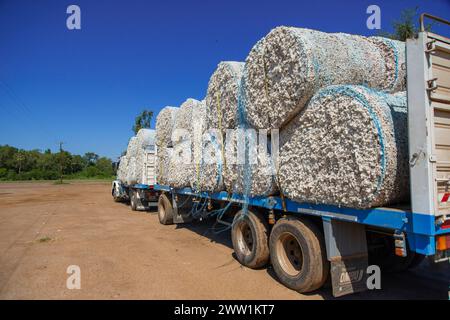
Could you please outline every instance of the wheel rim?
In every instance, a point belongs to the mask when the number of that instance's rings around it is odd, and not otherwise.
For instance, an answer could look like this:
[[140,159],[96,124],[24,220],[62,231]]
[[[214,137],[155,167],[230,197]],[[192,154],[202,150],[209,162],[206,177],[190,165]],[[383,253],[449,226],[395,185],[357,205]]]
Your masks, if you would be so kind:
[[249,224],[247,221],[241,221],[238,226],[237,239],[238,247],[240,251],[241,252],[245,255],[250,255],[253,250],[254,244],[253,234]]
[[302,250],[300,244],[295,236],[288,232],[286,232],[280,235],[276,243],[276,249],[278,261],[281,267],[284,272],[291,276],[297,276],[301,271],[303,267],[303,257]]

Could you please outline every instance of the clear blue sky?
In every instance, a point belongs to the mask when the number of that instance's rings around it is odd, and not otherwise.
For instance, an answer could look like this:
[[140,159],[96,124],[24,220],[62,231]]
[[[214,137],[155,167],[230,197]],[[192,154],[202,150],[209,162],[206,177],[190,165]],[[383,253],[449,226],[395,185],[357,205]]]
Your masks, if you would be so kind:
[[[66,1],[62,0],[0,0],[0,144],[8,144],[27,149],[57,149],[59,141],[63,141],[68,151],[81,154],[90,151],[115,159],[126,147],[134,117],[146,107],[156,114],[166,105],[179,106],[187,97],[204,98],[209,77],[221,60],[243,61],[254,43],[277,25],[287,25],[311,28],[329,32],[345,32],[372,36],[375,32],[366,28],[366,7],[373,3],[381,7],[383,29],[390,29],[391,20],[398,18],[401,9],[419,6],[419,10],[450,18],[450,0],[401,0],[303,1],[299,0],[257,1],[232,0],[196,1],[79,0]],[[81,30],[70,31],[66,27],[66,7],[75,3],[81,7]]]

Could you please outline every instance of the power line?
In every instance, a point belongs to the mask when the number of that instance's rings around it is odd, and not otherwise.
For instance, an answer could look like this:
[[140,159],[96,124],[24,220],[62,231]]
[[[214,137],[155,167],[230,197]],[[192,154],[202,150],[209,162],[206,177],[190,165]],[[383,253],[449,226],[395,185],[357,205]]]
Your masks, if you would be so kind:
[[[4,89],[4,92],[6,92],[10,99],[16,107],[15,111],[16,110],[20,116],[22,116],[31,123],[36,124],[36,120],[32,119],[35,118],[32,111],[28,106],[15,92],[11,86],[7,84],[4,80],[0,80],[0,85],[1,83]],[[40,129],[42,133],[47,136],[47,138],[53,139],[54,136],[52,132],[48,131],[46,127],[41,126]]]

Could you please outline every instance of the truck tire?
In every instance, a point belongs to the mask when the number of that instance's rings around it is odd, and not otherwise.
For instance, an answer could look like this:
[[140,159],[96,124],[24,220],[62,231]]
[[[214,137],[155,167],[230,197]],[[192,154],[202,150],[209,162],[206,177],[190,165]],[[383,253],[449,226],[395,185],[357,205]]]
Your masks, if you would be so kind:
[[166,225],[173,224],[173,208],[171,203],[167,196],[165,194],[161,194],[158,201],[158,214],[159,220],[161,224]]
[[132,211],[137,211],[137,204],[138,200],[137,196],[137,192],[133,191],[130,191],[130,206]]
[[116,202],[120,202],[121,200],[120,198],[115,184],[114,184],[112,192],[113,200]]
[[329,271],[329,264],[327,260],[323,234],[319,230],[311,221],[304,219],[299,219],[291,217],[281,219],[276,223],[271,232],[269,244],[271,261],[273,268],[281,283],[292,289],[302,293],[313,291],[321,287],[327,279]]
[[231,233],[234,251],[237,259],[242,265],[255,269],[265,266],[269,260],[269,246],[268,244],[269,228],[268,224],[262,215],[248,210],[245,212],[241,209],[235,216],[233,221]]

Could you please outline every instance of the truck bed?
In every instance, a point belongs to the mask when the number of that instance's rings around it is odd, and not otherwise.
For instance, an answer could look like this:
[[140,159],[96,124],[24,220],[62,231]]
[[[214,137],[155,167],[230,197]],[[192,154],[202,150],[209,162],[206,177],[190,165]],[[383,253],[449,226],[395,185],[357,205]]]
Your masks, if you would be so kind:
[[258,197],[249,197],[247,200],[243,195],[237,194],[229,194],[225,191],[213,193],[205,192],[196,192],[190,188],[175,189],[169,186],[156,184],[154,189],[170,193],[192,196],[220,201],[231,202],[239,204],[243,204],[247,202],[249,206],[260,207],[270,210],[300,214],[319,216],[325,219],[330,218],[350,222],[362,224],[369,226],[389,229],[407,233],[410,243],[411,250],[424,255],[433,255],[436,251],[434,237],[437,235],[450,233],[450,228],[444,228],[435,226],[434,216],[417,213],[412,212],[408,205],[404,205],[388,207],[381,207],[366,209],[358,209],[331,205],[295,202],[289,199],[283,199],[278,196]]

